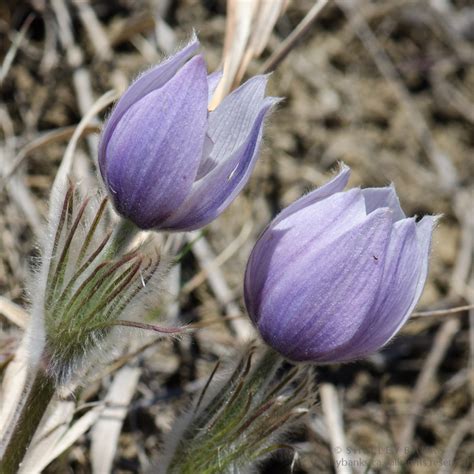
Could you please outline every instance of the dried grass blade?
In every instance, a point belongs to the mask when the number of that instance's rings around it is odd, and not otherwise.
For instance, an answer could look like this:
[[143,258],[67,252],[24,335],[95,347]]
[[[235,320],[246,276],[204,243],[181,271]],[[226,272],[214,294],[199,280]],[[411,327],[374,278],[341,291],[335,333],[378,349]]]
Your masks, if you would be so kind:
[[91,433],[91,453],[92,473],[105,474],[111,472],[120,434],[127,411],[129,405],[136,390],[141,373],[140,368],[124,367],[117,372],[105,399],[106,407],[96,422]]
[[116,98],[116,93],[113,91],[108,91],[97,100],[88,112],[81,120],[78,125],[69,143],[57,173],[51,190],[50,207],[50,219],[55,219],[55,217],[58,213],[57,206],[57,202],[61,200],[61,196],[66,185],[68,176],[71,174],[72,164],[76,148],[79,140],[90,123],[98,113],[112,103]]
[[19,474],[39,474],[46,465],[50,463],[50,454],[53,450],[55,446],[66,432],[74,414],[75,404],[72,402],[62,401],[55,404],[52,411],[48,413],[45,424],[41,427],[36,436],[33,438],[31,447],[28,451],[22,464]]
[[29,320],[29,314],[22,308],[18,305],[14,303],[7,298],[0,295],[0,313],[9,320],[9,321],[22,329],[25,329]]

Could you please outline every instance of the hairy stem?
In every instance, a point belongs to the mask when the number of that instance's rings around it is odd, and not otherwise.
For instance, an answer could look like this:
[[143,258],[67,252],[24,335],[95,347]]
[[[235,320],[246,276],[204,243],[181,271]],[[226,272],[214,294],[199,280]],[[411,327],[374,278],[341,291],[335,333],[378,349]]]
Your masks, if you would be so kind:
[[39,370],[36,375],[34,381],[30,387],[27,397],[23,405],[16,425],[11,436],[6,445],[0,463],[0,474],[15,474],[18,470],[32,439],[51,400],[55,391],[55,386],[52,380],[43,371]]

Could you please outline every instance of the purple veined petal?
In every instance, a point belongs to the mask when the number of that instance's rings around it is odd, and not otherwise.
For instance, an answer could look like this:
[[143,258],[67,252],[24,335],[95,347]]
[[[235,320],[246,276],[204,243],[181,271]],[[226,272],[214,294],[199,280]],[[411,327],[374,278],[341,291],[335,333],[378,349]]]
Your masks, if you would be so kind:
[[415,297],[416,302],[420,298],[425,284],[428,273],[429,259],[429,254],[431,249],[432,235],[434,229],[439,218],[439,216],[428,216],[423,217],[416,225],[416,229],[417,239],[422,261],[420,276],[417,285]]
[[402,327],[410,316],[422,294],[428,274],[429,260],[429,255],[431,247],[432,233],[438,219],[438,216],[424,216],[416,225],[416,237],[418,249],[418,257],[413,259],[413,264],[417,261],[418,269],[418,277],[415,286],[414,296],[411,304],[395,329],[389,339]]
[[284,219],[297,212],[303,208],[309,206],[330,196],[335,193],[343,191],[349,180],[350,176],[350,168],[343,164],[342,163],[339,173],[331,180],[320,187],[303,196],[279,213],[270,225],[275,226]]
[[[288,265],[292,265],[293,259],[297,259],[299,255],[304,254],[310,248],[314,251],[325,247],[357,225],[365,221],[366,217],[364,201],[361,190],[357,187],[345,192],[336,193],[319,202],[315,202],[302,208],[276,223],[272,223],[268,232],[270,241],[275,232],[284,232],[284,237],[276,249],[271,251],[272,244],[269,245],[269,250],[264,249],[265,243],[259,241],[258,243],[262,248],[261,259],[269,259],[274,258],[277,262],[288,260]],[[265,279],[269,288],[273,288],[274,284],[278,285],[279,276],[277,271],[271,272]],[[331,228],[331,232],[326,231]]]
[[[421,296],[426,280],[428,273],[429,254],[431,245],[431,239],[434,226],[438,217],[430,216],[425,216],[421,221],[415,224],[405,224],[407,226],[412,225],[416,228],[414,236],[410,228],[409,245],[399,251],[400,260],[399,265],[398,272],[400,272],[399,281],[395,283],[400,294],[402,285],[408,287],[407,280],[411,270],[415,277],[410,279],[411,288],[406,288],[408,306],[404,311],[401,308],[398,313],[398,319],[388,327],[384,325],[385,335],[381,331],[378,340],[373,339],[372,350],[367,345],[360,357],[368,354],[388,343],[392,338],[408,320],[418,301]],[[390,315],[385,306],[386,320],[397,315],[394,309]],[[410,221],[414,223],[414,219],[406,219],[395,224],[395,226],[400,225],[404,222]],[[389,275],[396,272],[386,267],[385,272]],[[402,228],[399,233],[402,234]],[[414,249],[416,241],[416,250]]]
[[378,298],[374,307],[371,311],[372,318],[368,319],[367,323],[353,339],[351,353],[346,356],[346,360],[363,357],[379,349],[389,342],[406,322],[416,305],[421,295],[428,274],[428,262],[433,226],[437,217],[426,216],[416,225],[414,218],[401,220],[395,223],[391,243],[388,254]]
[[246,183],[258,157],[258,151],[261,138],[264,118],[277,99],[268,96],[261,105],[261,109],[247,138],[238,150],[225,161],[221,163],[193,185],[191,193],[186,201],[178,211],[162,224],[162,229],[186,231],[197,229],[209,223],[219,215],[234,199]]
[[[363,204],[363,199],[360,195],[360,201],[356,201],[348,208],[346,213],[340,217],[348,222],[342,223],[336,221],[336,224],[331,224],[331,232],[321,233],[318,238],[301,246],[300,253],[300,258],[296,255],[289,256],[288,260],[295,260],[295,276],[298,272],[296,264],[299,259],[307,260],[302,264],[305,265],[312,261],[315,265],[315,261],[322,259],[322,262],[317,261],[316,266],[321,265],[324,269],[326,253],[330,254],[332,251],[337,252],[341,252],[341,258],[346,251],[346,260],[341,260],[341,263],[345,261],[350,262],[350,258],[356,257],[359,246],[363,246],[364,239],[361,240],[359,235],[365,228],[368,233],[373,232],[374,229],[371,228],[377,220],[374,221],[363,213],[360,208]],[[355,278],[355,268],[353,273],[351,273],[352,265],[347,262],[348,268],[342,268],[341,265],[335,267],[332,271],[337,273],[338,277],[332,279],[334,286],[339,277],[343,279],[341,286],[337,289],[338,291],[351,280],[351,277]],[[374,247],[370,248],[379,260],[375,260],[376,264],[373,270],[374,272],[373,278],[377,275],[380,269],[385,255],[378,246],[374,242]],[[385,217],[390,216],[390,212],[385,209],[381,211],[378,223],[384,222]],[[344,196],[351,192],[360,190],[356,189],[343,193],[339,193],[327,199],[335,201],[335,197]],[[326,272],[324,276],[320,275],[316,277],[318,289],[321,288],[319,282],[322,278],[328,278],[330,272]],[[375,298],[375,292],[366,292],[364,302],[370,297]],[[387,244],[390,237],[390,230],[388,227],[384,242],[384,246]],[[352,238],[355,241],[351,244],[342,245],[344,240]],[[329,286],[325,299],[337,295],[337,291],[331,295]],[[285,280],[273,282],[279,285],[283,285]],[[324,302],[322,296],[317,303],[322,304]],[[372,288],[375,288],[375,279],[370,280],[374,285]],[[308,254],[313,252],[314,258],[311,258]],[[358,275],[359,280],[364,280],[364,278]],[[372,270],[372,263],[367,263]],[[269,282],[269,288],[272,288],[272,284]],[[321,204],[326,205],[326,200]],[[309,299],[314,298],[310,294]],[[366,259],[366,255],[361,258]],[[355,290],[353,294],[358,294]],[[340,257],[335,256],[336,260]],[[348,256],[352,253],[352,257]],[[312,250],[308,251],[309,247]],[[330,306],[333,303],[329,302]],[[311,280],[306,276],[309,281]],[[378,236],[381,238],[384,236]],[[369,262],[368,258],[366,261]]]
[[223,71],[222,70],[218,70],[208,75],[208,90],[209,88],[208,102],[210,103],[219,83],[223,75]]
[[117,125],[109,141],[106,152],[108,157],[105,175],[107,184],[118,211],[144,229],[156,226],[182,204],[191,190],[201,159],[207,125],[207,78],[206,67],[203,59],[199,54],[179,70],[173,79],[167,82],[162,88],[151,92],[129,108]]
[[422,261],[416,235],[416,224],[414,218],[399,220],[394,224],[389,245],[387,249],[383,275],[374,304],[359,330],[346,345],[337,349],[331,354],[326,355],[329,359],[336,358],[340,361],[351,360],[365,356],[376,351],[386,344],[404,323],[417,301],[416,289],[422,267]]
[[[268,292],[259,311],[263,314],[257,325],[264,340],[290,359],[300,361],[308,360],[317,361],[324,360],[325,353],[342,345],[356,333],[366,317],[371,307],[383,273],[384,256],[390,237],[392,218],[388,209],[380,209],[365,218],[365,220],[322,248],[302,253],[292,272],[281,266],[279,273],[282,281],[281,286],[285,291]],[[374,260],[373,255],[380,256],[379,260]]]
[[[285,292],[281,272],[297,274],[300,258],[310,252],[314,253],[324,248],[331,242],[365,220],[366,216],[364,200],[360,189],[356,188],[348,191],[334,194],[323,201],[302,208],[275,225],[271,223],[257,241],[248,262],[244,282],[244,292],[246,305],[253,320],[260,313],[259,308],[262,301],[278,291]],[[267,317],[272,317],[268,312]],[[331,232],[326,231],[331,228]]]
[[[202,178],[211,171],[222,161],[227,159],[239,148],[250,133],[251,127],[255,120],[254,112],[260,110],[263,104],[266,81],[266,76],[257,76],[257,78],[253,78],[235,91],[223,101],[216,111],[210,112],[209,119],[209,128],[206,140],[208,144],[202,158],[202,162],[198,172],[198,179]],[[215,72],[216,76],[212,80],[214,86],[217,86],[219,78],[216,75],[223,75]],[[229,123],[229,118],[234,118],[235,123]],[[253,121],[250,121],[250,127],[247,122],[253,117]],[[253,97],[254,101],[249,99]],[[216,127],[220,127],[219,131]],[[246,135],[243,133],[247,131]]]
[[215,145],[214,146],[211,157],[216,164],[225,160],[238,150],[247,139],[256,120],[262,109],[267,81],[267,76],[255,76],[249,80],[225,98],[219,106],[209,114],[209,126],[208,133]]
[[196,178],[196,180],[199,180],[211,171],[215,166],[215,162],[211,159],[210,155],[214,147],[214,143],[210,137],[206,134],[204,141],[204,144],[202,156]]
[[195,34],[190,42],[181,50],[160,64],[141,75],[127,90],[119,100],[108,119],[101,136],[99,146],[99,166],[102,174],[104,177],[105,169],[106,149],[110,138],[117,124],[130,106],[151,92],[160,88],[169,81],[186,62],[192,57],[199,47],[200,44]]
[[368,214],[381,207],[388,207],[393,211],[394,222],[407,218],[401,207],[394,185],[392,183],[389,187],[377,188],[367,188],[363,190],[364,195],[366,202],[366,206]]

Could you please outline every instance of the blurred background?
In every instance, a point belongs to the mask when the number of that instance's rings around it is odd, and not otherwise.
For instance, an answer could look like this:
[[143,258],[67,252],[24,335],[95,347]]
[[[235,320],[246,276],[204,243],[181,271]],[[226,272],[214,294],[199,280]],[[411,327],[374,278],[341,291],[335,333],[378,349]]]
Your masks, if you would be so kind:
[[[247,257],[260,231],[277,212],[307,191],[326,182],[341,160],[353,169],[351,185],[369,187],[394,183],[407,215],[443,214],[434,236],[429,279],[417,311],[430,313],[413,317],[393,343],[372,358],[348,365],[320,367],[316,373],[326,395],[306,422],[289,436],[299,454],[293,473],[348,472],[468,473],[473,469],[474,447],[473,380],[474,310],[439,315],[434,311],[474,304],[474,4],[468,0],[331,0],[320,3],[321,8],[284,58],[275,62],[284,42],[318,2],[307,0],[264,0],[259,3],[278,2],[280,15],[261,55],[249,62],[245,77],[276,68],[269,82],[269,93],[286,98],[268,121],[261,158],[247,187],[225,213],[205,230],[204,236],[182,262],[180,274],[174,276],[174,289],[165,290],[178,297],[170,309],[186,323],[242,314],[242,277]],[[0,5],[0,320],[0,371],[11,359],[22,332],[25,285],[38,255],[36,244],[46,213],[51,183],[75,126],[101,94],[113,88],[122,91],[135,76],[184,44],[196,29],[210,72],[222,66],[228,6],[224,0],[2,1]],[[209,374],[217,358],[230,359],[239,349],[247,325],[245,318],[213,326],[180,341],[164,341],[139,350],[125,361],[137,370],[113,462],[113,473],[144,472],[151,461],[159,460],[159,447],[174,419]],[[91,472],[94,439],[87,430],[45,472]],[[75,173],[93,189],[99,186],[93,167],[98,127],[103,114],[88,129],[77,153]],[[121,364],[117,363],[82,392],[78,404],[102,399]],[[262,473],[290,473],[295,454],[283,449],[276,458],[261,465]],[[345,444],[338,445],[328,421],[328,410],[337,415]],[[239,17],[232,32],[227,18],[227,45],[238,44]],[[229,1],[252,7],[255,0]]]

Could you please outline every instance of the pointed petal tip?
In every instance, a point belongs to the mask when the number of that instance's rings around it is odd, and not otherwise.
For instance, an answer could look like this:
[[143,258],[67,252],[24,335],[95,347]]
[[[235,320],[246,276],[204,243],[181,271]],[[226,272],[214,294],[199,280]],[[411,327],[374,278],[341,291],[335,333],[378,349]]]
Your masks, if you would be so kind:
[[236,89],[231,92],[230,96],[236,93],[240,92],[249,88],[259,90],[263,98],[267,84],[268,80],[268,75],[255,75],[246,81]]
[[328,182],[298,199],[280,212],[275,218],[269,226],[274,227],[279,223],[291,215],[306,207],[314,204],[336,193],[343,191],[349,180],[350,174],[350,168],[343,164],[342,165],[340,171]]
[[264,113],[266,117],[267,115],[272,113],[284,99],[284,98],[269,96],[263,99],[261,105],[260,111]]
[[195,230],[206,225],[222,213],[235,198],[247,181],[258,157],[258,151],[261,140],[261,134],[264,118],[271,105],[271,100],[261,108],[247,136],[238,149],[226,160],[222,161],[195,183],[194,191],[188,196],[188,200],[180,210],[182,214],[174,216],[174,220],[168,220],[163,228],[185,231]]
[[271,107],[273,108],[274,107],[285,101],[287,99],[284,97],[273,96],[269,96],[264,99],[264,102],[269,102]]
[[404,219],[402,219],[396,222],[395,224],[404,225],[409,225],[414,224],[415,228],[417,224],[415,215],[411,217],[408,217]]
[[200,42],[195,28],[193,28],[192,31],[191,36],[185,47],[193,47],[196,49],[200,47]]
[[431,247],[432,235],[443,215],[425,215],[422,219],[416,222],[416,229],[417,237],[419,242],[422,246],[426,247],[426,252],[429,252],[429,248]]
[[351,173],[351,168],[342,161],[339,161],[337,164],[336,175],[339,176],[339,175],[346,176],[349,178]]
[[444,216],[443,214],[436,214],[434,215],[426,215],[419,219],[417,223],[416,222],[417,228],[418,229],[428,229],[434,230],[439,224],[439,223]]
[[[200,53],[199,53],[195,55],[190,59],[188,61],[183,67],[183,68],[187,67],[191,64],[195,67],[203,67],[203,66],[207,69],[206,60],[205,62],[204,56]],[[206,76],[207,78],[207,73]]]
[[249,80],[256,78],[262,79],[267,83],[270,77],[273,73],[266,73],[264,74],[257,74],[250,79]]
[[362,190],[364,195],[367,211],[369,214],[378,208],[384,207],[388,207],[392,210],[394,222],[406,219],[406,215],[401,207],[399,199],[394,186],[392,184],[384,187],[370,188],[365,188]]

